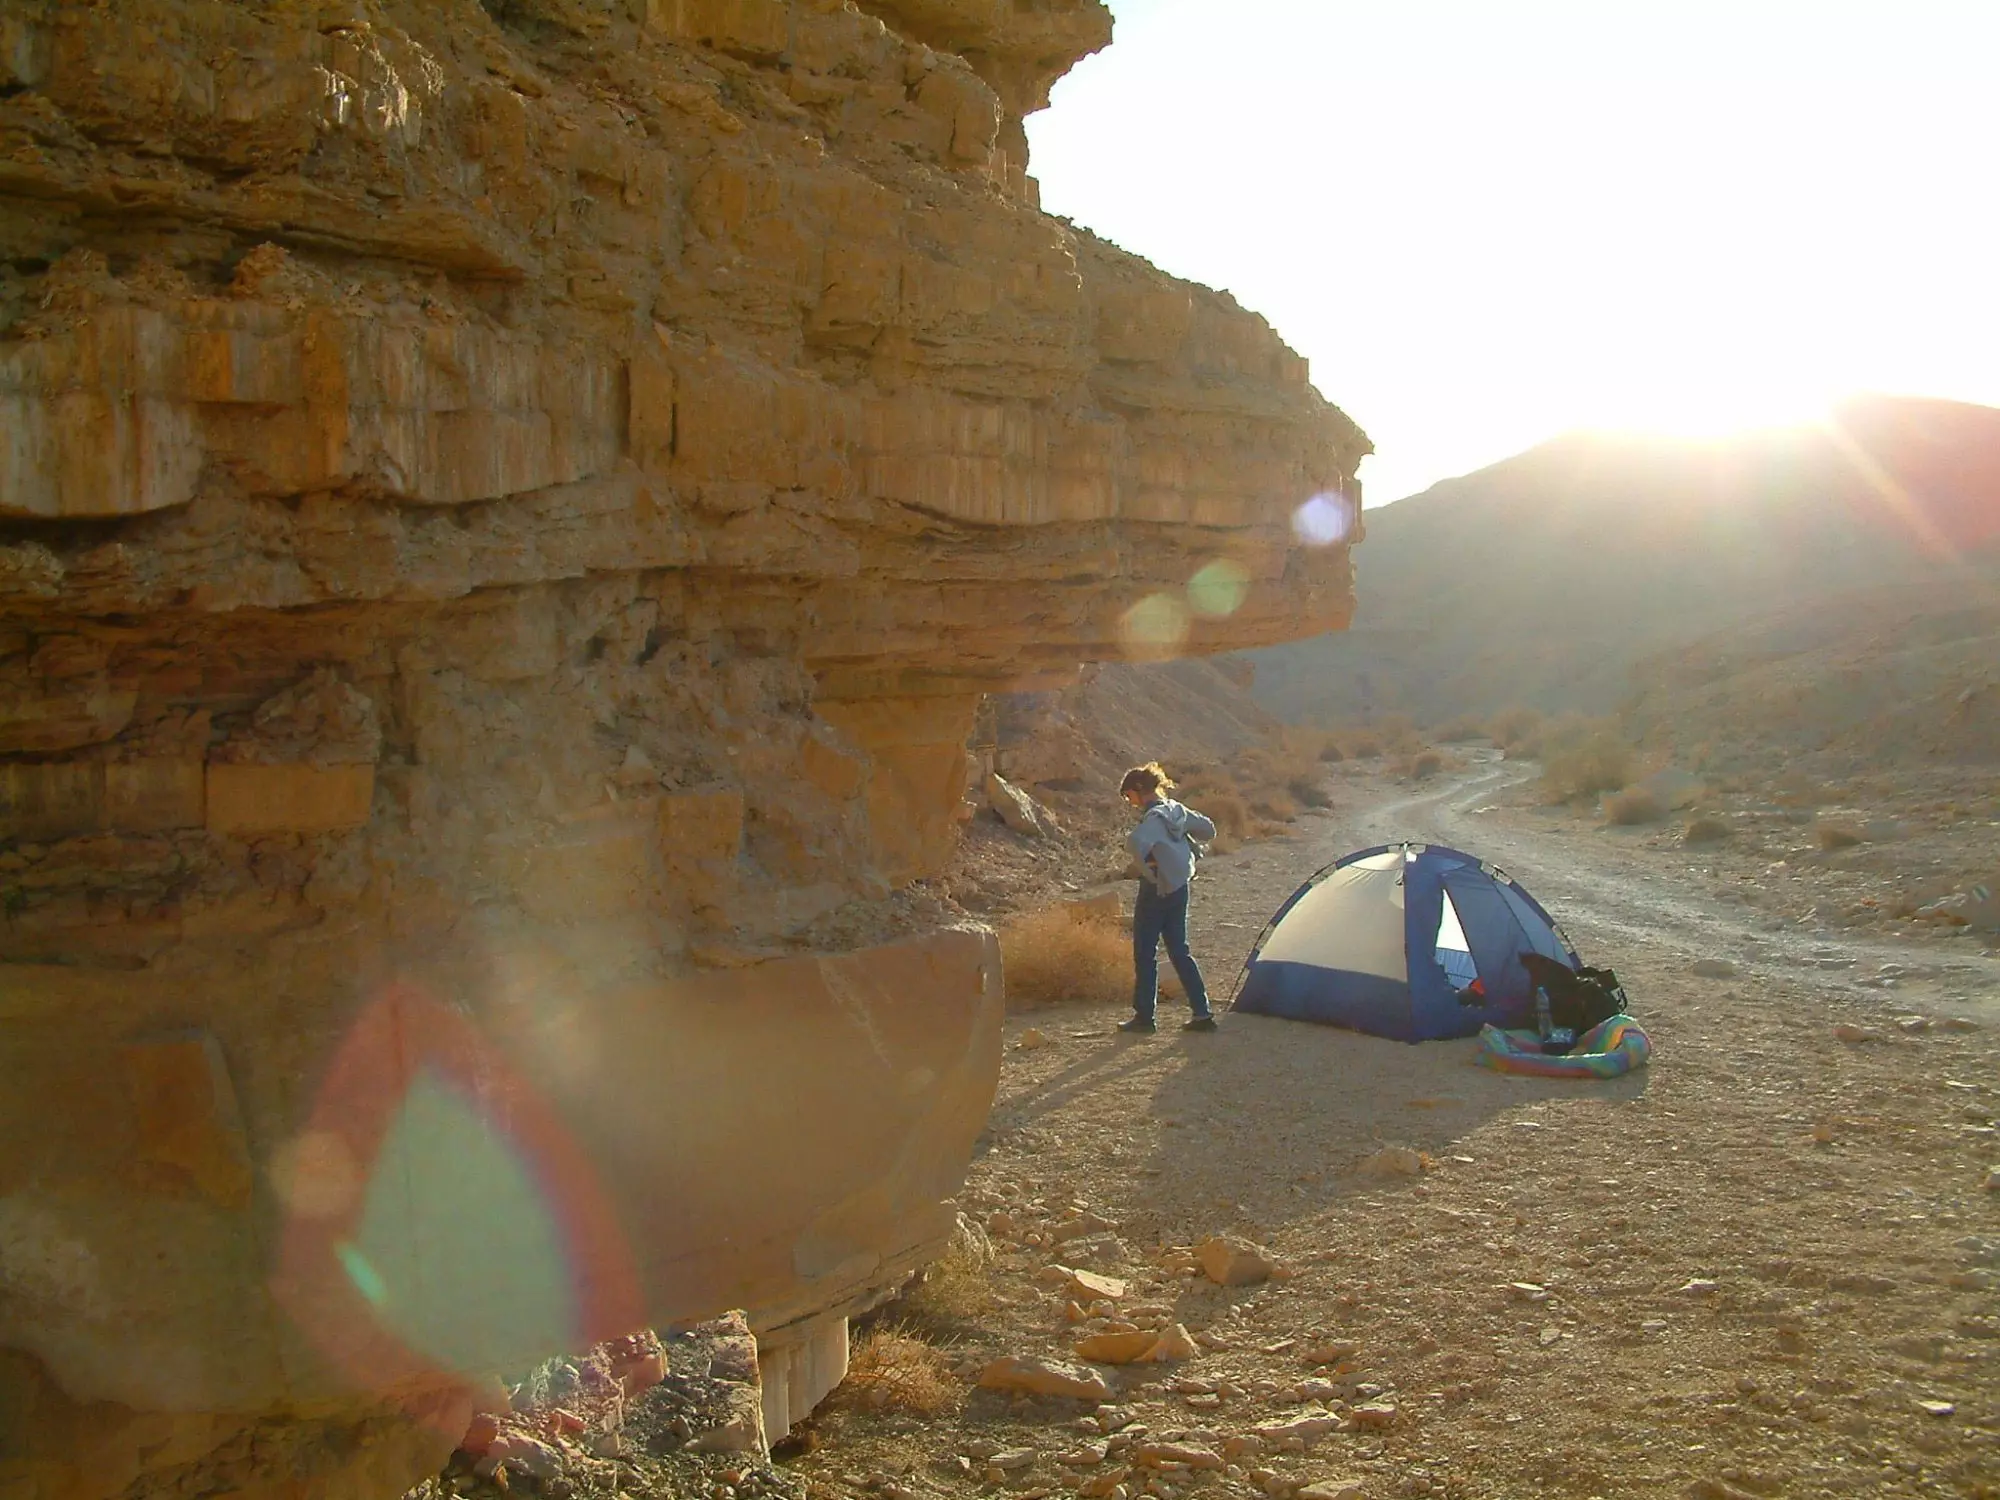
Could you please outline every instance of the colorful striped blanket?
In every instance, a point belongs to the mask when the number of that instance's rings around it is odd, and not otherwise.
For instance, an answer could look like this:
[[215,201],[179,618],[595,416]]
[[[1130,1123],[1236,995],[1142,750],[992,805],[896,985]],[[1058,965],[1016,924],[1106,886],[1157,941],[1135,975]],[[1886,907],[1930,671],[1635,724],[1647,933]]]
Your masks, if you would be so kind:
[[1543,1054],[1536,1033],[1529,1031],[1504,1031],[1489,1025],[1483,1028],[1475,1058],[1478,1063],[1508,1073],[1557,1078],[1612,1078],[1646,1065],[1651,1052],[1651,1041],[1633,1017],[1621,1015],[1609,1018],[1583,1034],[1569,1053],[1560,1055]]

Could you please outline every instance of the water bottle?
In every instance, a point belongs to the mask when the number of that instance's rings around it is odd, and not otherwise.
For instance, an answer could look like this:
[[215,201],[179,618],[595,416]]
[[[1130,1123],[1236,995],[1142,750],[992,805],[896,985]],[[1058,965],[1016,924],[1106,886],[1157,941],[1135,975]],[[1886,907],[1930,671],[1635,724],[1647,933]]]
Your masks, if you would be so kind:
[[1536,1006],[1537,1028],[1544,1053],[1555,1054],[1567,1053],[1575,1044],[1576,1034],[1572,1029],[1553,1026],[1551,1004],[1546,990],[1539,986],[1536,990]]

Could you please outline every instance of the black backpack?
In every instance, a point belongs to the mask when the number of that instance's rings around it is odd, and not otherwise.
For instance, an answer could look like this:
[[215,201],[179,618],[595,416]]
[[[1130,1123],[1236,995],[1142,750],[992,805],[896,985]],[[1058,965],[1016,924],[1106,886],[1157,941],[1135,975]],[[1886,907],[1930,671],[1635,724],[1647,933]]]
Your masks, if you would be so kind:
[[1576,972],[1580,983],[1597,991],[1604,997],[1604,1002],[1612,1007],[1609,1015],[1629,1014],[1630,1002],[1614,970],[1580,966]]
[[1522,954],[1521,962],[1532,983],[1547,997],[1554,1025],[1580,1033],[1617,1014],[1628,1014],[1630,1002],[1614,971],[1580,965],[1572,971],[1567,964],[1533,953]]

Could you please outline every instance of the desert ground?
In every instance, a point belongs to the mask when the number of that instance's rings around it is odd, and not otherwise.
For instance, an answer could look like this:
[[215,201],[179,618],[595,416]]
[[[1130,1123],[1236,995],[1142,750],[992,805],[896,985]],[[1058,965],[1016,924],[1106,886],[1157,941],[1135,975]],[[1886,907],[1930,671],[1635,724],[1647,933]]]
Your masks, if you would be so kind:
[[[1443,777],[1413,785],[1380,763],[1334,768],[1331,801],[1280,837],[1205,861],[1195,897],[1196,950],[1220,1002],[1264,921],[1299,881],[1346,850],[1407,837],[1475,850],[1512,872],[1562,921],[1588,961],[1617,968],[1657,1049],[1651,1067],[1617,1082],[1561,1083],[1501,1076],[1472,1064],[1472,1041],[1408,1046],[1298,1023],[1225,1014],[1219,1034],[1182,1036],[1170,1001],[1157,1038],[1116,1035],[1127,997],[1015,1014],[998,1101],[961,1202],[992,1247],[987,1266],[970,1247],[862,1329],[855,1377],[781,1455],[782,1484],[819,1496],[1292,1494],[1495,1496],[2000,1496],[2000,1141],[2000,959],[1990,938],[1923,923],[1843,925],[1857,885],[1875,884],[1884,904],[1938,860],[1921,839],[1853,857],[1820,853],[1795,822],[1740,810],[1733,838],[1685,846],[1674,824],[1627,830],[1538,803],[1529,768],[1474,749]],[[1011,1356],[1098,1370],[1109,1388],[1100,1403],[978,1388],[989,1362]],[[1093,1331],[1180,1328],[1192,1336],[1188,1359],[1090,1366],[1073,1351]],[[1266,1251],[1271,1279],[1225,1289],[1199,1271],[1191,1248],[1225,1234]],[[1056,1267],[1117,1278],[1125,1295],[1096,1300]],[[1073,858],[1081,889],[1113,852]],[[1958,834],[1990,852],[1992,825]]]

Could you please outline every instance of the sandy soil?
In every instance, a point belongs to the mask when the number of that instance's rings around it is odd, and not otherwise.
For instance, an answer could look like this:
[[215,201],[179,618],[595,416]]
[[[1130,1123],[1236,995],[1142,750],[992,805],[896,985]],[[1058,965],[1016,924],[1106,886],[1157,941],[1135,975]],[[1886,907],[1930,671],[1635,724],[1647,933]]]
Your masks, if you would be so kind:
[[[1447,841],[1502,863],[1562,919],[1588,959],[1618,968],[1658,1049],[1651,1069],[1608,1085],[1503,1078],[1471,1065],[1470,1042],[1410,1047],[1297,1023],[1228,1015],[1216,1036],[1117,1037],[1124,1001],[1014,1017],[1000,1096],[963,1202],[996,1229],[990,1303],[951,1327],[927,1323],[967,1377],[999,1354],[1071,1358],[1065,1296],[1037,1278],[1055,1261],[1082,1262],[1130,1280],[1134,1322],[1185,1324],[1205,1345],[1188,1363],[1107,1369],[1116,1414],[1106,1423],[1075,1402],[976,1391],[939,1417],[864,1412],[836,1397],[788,1468],[822,1496],[1104,1491],[1120,1460],[1077,1451],[1121,1419],[1217,1452],[1261,1424],[1372,1400],[1395,1408],[1387,1428],[1349,1427],[1297,1452],[1245,1456],[1219,1471],[1133,1471],[1130,1492],[1248,1496],[1339,1476],[1371,1496],[2000,1496],[2000,1194],[1985,1187],[2000,1156],[2000,962],[1976,940],[1823,927],[1810,891],[1792,892],[1755,842],[1701,852],[1525,806],[1522,769],[1480,757],[1460,774],[1418,789],[1352,766],[1334,780],[1335,806],[1281,839],[1207,862],[1196,899],[1197,953],[1221,997],[1270,911],[1312,870],[1351,848],[1402,837]],[[1265,1244],[1289,1274],[1259,1287],[1224,1290],[1186,1273],[1175,1249],[1225,1231]],[[1370,1177],[1356,1168],[1384,1144],[1424,1151],[1429,1168],[1417,1177]],[[1335,1338],[1359,1345],[1341,1365],[1310,1369],[1300,1351]],[[983,1480],[995,1449],[1016,1451],[1002,1484]],[[1090,1213],[1114,1227],[1052,1246]],[[1696,978],[1699,959],[1730,961],[1734,978]]]

